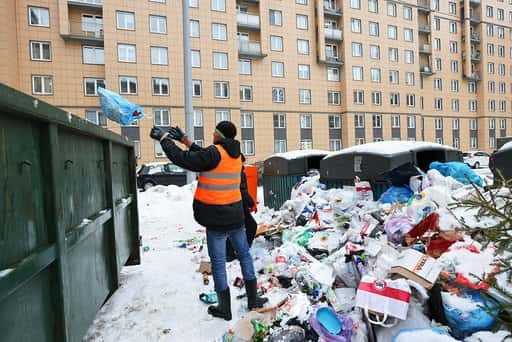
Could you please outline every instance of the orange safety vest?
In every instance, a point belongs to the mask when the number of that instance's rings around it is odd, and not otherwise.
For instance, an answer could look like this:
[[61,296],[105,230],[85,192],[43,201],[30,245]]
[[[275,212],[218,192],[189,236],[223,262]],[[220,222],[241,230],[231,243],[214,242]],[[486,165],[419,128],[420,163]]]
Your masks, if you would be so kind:
[[200,173],[198,179],[197,188],[195,192],[195,199],[205,204],[220,205],[232,204],[242,200],[241,196],[240,187],[242,164],[241,157],[236,158],[232,158],[223,147],[219,145],[215,145],[221,157],[218,165],[212,170]]

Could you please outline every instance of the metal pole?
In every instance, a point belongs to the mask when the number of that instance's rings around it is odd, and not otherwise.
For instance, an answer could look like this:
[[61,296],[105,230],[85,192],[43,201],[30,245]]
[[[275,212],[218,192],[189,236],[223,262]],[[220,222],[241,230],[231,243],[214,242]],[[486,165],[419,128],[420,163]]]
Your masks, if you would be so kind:
[[[182,0],[182,10],[183,32],[183,57],[184,65],[183,63],[184,79],[184,103],[185,123],[186,133],[190,140],[194,141],[193,115],[192,98],[191,54],[190,53],[190,35],[189,12],[189,0]],[[187,170],[187,183],[192,183],[195,179],[195,173]]]

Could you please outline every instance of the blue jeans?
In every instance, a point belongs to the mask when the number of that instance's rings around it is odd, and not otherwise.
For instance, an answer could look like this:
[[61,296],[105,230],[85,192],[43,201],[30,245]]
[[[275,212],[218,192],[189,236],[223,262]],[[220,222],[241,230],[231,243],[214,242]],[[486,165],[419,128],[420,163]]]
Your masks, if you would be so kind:
[[228,237],[236,252],[241,265],[243,277],[245,281],[253,280],[256,278],[252,258],[250,253],[244,225],[241,228],[225,232],[221,232],[207,229],[207,238],[208,252],[211,260],[212,270],[215,288],[217,292],[223,291],[228,288],[226,268],[226,244]]

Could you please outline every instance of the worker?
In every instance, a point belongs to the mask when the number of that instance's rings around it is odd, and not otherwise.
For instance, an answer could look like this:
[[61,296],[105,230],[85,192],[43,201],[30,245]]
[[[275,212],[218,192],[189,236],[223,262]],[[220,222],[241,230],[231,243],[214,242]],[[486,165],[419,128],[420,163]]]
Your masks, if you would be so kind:
[[[241,265],[245,286],[249,311],[263,306],[269,299],[257,296],[257,281],[252,258],[248,246],[244,224],[244,213],[240,188],[242,165],[240,143],[235,138],[237,131],[235,125],[228,121],[223,121],[217,124],[213,134],[213,145],[203,148],[192,142],[179,127],[172,127],[167,131],[157,127],[153,127],[150,134],[151,138],[160,141],[163,150],[171,161],[178,166],[194,172],[199,172],[198,181],[193,203],[194,217],[197,222],[206,228],[208,253],[210,257],[215,289],[218,300],[218,306],[209,306],[208,311],[211,316],[222,318],[228,321],[232,319],[230,290],[227,282],[226,265],[226,243],[228,238],[232,244]],[[173,140],[179,141],[187,147],[188,151],[178,147]]]

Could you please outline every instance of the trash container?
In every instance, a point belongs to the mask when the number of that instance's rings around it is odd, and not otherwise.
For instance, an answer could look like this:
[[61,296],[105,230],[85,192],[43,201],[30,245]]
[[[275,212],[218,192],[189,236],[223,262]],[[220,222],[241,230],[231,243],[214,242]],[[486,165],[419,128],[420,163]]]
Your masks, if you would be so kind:
[[419,174],[418,168],[426,172],[431,162],[436,161],[445,162],[462,160],[462,153],[458,150],[448,146],[438,144],[423,142],[397,141],[385,141],[353,146],[329,155],[321,161],[320,168],[321,181],[329,188],[353,185],[355,177],[359,177],[363,181],[370,181],[375,200],[392,185],[398,186],[408,184],[410,177]]
[[318,170],[320,166],[320,161],[330,152],[319,150],[297,150],[273,155],[264,161],[263,179],[264,189],[264,195],[265,205],[270,208],[279,209],[285,201],[289,199],[292,188],[302,177],[307,175],[308,171],[314,169]]
[[258,202],[257,194],[258,182],[258,169],[256,166],[252,165],[246,165],[244,168],[245,176],[246,174],[247,182],[248,192],[252,199],[253,199],[254,203]]
[[501,183],[501,176],[506,180],[512,180],[512,141],[502,146],[502,147],[491,155],[489,166],[494,176],[495,183]]

